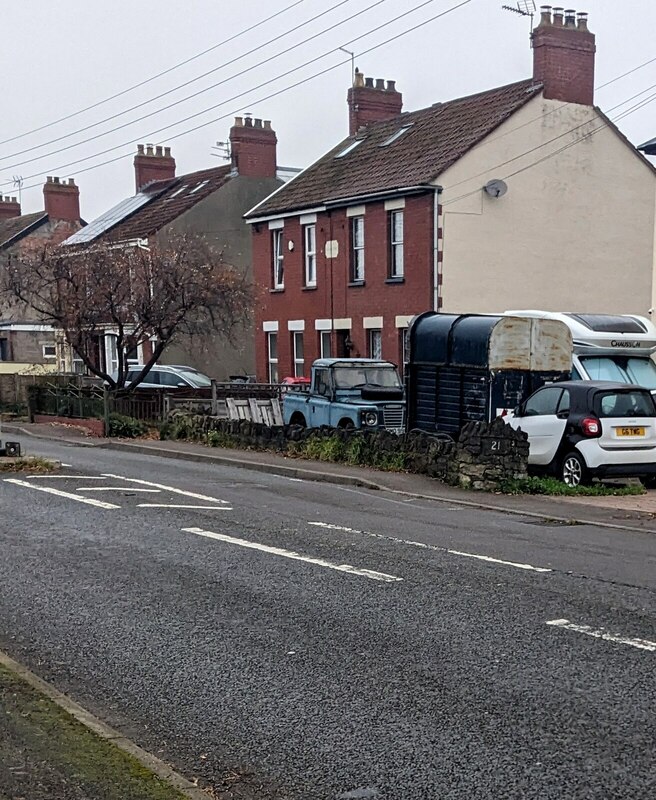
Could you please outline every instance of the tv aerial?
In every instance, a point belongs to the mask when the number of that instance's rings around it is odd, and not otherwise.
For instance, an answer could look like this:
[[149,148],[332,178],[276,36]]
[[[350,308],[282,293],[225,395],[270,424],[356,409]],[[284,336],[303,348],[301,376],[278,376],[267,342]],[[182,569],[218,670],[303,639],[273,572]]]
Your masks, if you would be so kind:
[[536,10],[536,5],[534,0],[516,0],[516,4],[514,6],[510,5],[502,5],[502,9],[519,15],[521,16],[530,18],[531,30],[533,27],[533,21]]

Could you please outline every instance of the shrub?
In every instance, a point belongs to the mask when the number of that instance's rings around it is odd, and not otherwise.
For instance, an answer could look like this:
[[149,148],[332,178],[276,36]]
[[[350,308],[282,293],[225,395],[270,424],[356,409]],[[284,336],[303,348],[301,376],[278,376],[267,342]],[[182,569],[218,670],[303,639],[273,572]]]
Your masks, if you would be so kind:
[[136,438],[145,434],[148,430],[147,425],[143,422],[134,418],[115,413],[109,415],[109,429],[108,434],[110,437],[127,438]]

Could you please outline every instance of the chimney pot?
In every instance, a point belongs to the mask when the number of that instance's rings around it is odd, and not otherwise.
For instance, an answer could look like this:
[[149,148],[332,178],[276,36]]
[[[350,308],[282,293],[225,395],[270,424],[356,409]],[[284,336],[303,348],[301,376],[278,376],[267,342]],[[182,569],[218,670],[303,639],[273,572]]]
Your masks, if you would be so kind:
[[577,26],[579,30],[587,31],[588,29],[587,24],[587,20],[588,16],[587,12],[579,12],[577,16]]
[[236,127],[240,127],[243,126],[243,117],[238,116],[236,117],[235,118],[234,124]]
[[565,12],[565,27],[576,27],[576,11],[573,9],[567,9]]
[[47,182],[50,183],[53,181],[53,178],[50,176],[47,177]]
[[559,27],[563,26],[563,7],[553,7],[553,25]]
[[11,197],[10,200],[10,202],[15,203],[17,202],[17,198],[15,197]]
[[138,144],[137,146],[137,150],[138,154],[144,154],[144,145],[142,144]]
[[75,181],[74,178],[69,178],[68,183],[68,184],[73,186],[75,185]]
[[155,154],[161,157],[163,154],[163,150],[161,146],[156,146]]
[[257,128],[262,128],[262,120],[258,118],[255,118],[254,123],[254,127]]
[[394,92],[396,91],[395,81],[393,80],[388,80],[387,83],[387,91]]
[[171,150],[170,146],[166,146],[168,147],[164,147],[164,156],[168,158],[172,157],[171,156]]
[[551,14],[552,10],[552,6],[548,5],[544,5],[540,7],[541,18],[540,21],[540,26],[544,26],[551,25],[552,21],[552,17]]
[[370,88],[374,88],[374,79],[369,77],[370,78],[365,78],[365,87]]
[[245,119],[245,126],[248,127],[253,127],[253,121],[252,117],[248,116]]
[[356,66],[354,75],[353,86],[356,87],[362,87],[365,85],[363,72],[362,74]]
[[53,181],[55,184],[59,184],[60,182],[60,178],[58,176],[54,176],[56,177],[53,177]]
[[380,90],[384,90],[385,88],[385,80],[380,78],[377,78],[375,84],[375,88]]
[[269,120],[265,120],[263,121],[264,129],[267,130],[271,130],[271,121]]
[[146,155],[150,156],[154,155],[154,151],[153,146],[152,144],[148,144],[147,146],[146,144]]

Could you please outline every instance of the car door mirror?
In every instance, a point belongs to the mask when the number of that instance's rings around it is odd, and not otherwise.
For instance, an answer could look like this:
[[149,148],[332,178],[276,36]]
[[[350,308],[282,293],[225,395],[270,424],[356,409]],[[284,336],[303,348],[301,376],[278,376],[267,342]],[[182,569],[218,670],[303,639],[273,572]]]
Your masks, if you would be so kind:
[[523,416],[523,411],[524,409],[523,404],[519,404],[521,405],[516,406],[513,411],[513,415],[516,417],[520,417]]
[[556,415],[558,419],[564,420],[568,419],[569,415],[569,410],[560,410],[562,411],[558,411]]

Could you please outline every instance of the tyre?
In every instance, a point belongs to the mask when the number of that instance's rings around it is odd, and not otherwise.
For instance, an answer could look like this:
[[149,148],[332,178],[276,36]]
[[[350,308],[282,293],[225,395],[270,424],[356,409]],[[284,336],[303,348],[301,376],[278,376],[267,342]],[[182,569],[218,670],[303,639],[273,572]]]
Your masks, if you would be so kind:
[[560,473],[559,477],[565,484],[571,487],[576,487],[580,485],[586,485],[590,483],[590,478],[587,466],[582,456],[576,451],[571,451],[564,456],[561,463]]
[[304,428],[307,427],[306,419],[303,414],[299,412],[295,412],[292,416],[290,422],[291,425],[296,425]]
[[351,430],[355,428],[353,420],[346,418],[339,420],[338,428],[346,430]]

